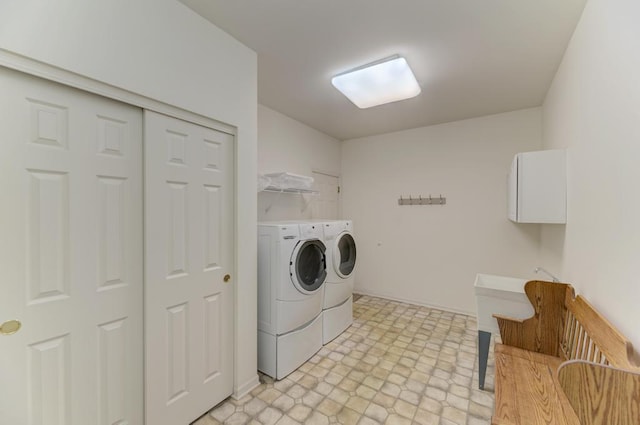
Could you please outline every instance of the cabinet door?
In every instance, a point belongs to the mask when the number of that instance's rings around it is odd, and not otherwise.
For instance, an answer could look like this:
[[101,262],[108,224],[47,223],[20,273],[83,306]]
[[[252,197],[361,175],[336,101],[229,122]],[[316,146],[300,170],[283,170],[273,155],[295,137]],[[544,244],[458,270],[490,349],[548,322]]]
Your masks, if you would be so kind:
[[517,221],[523,223],[566,223],[566,154],[564,150],[550,150],[548,151],[527,152],[518,155],[517,166],[518,170],[517,175]]

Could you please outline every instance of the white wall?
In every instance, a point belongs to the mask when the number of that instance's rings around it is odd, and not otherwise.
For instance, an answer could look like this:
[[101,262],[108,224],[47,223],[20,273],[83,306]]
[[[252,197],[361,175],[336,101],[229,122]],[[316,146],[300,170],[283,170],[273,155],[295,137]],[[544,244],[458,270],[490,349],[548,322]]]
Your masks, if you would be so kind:
[[541,236],[541,256],[550,269],[558,272],[563,280],[571,283],[611,321],[640,348],[640,312],[638,305],[640,294],[640,125],[640,2],[633,0],[589,0],[543,105],[543,136],[545,148],[568,148],[568,215],[566,227],[543,226]]
[[[311,177],[314,170],[334,175],[339,175],[341,163],[341,141],[318,131],[263,105],[258,105],[258,172],[263,174],[284,171]],[[269,220],[302,219],[312,218],[312,208],[310,204],[313,200],[313,195],[298,195],[262,192],[258,193],[258,220]]]
[[236,367],[235,392],[240,392],[257,382],[256,327],[256,214],[257,110],[257,62],[255,53],[175,0],[121,0],[99,1],[69,0],[10,0],[0,2],[0,49],[42,62],[236,126],[238,130],[237,149],[237,277],[238,304],[236,308]]
[[[353,220],[358,250],[356,291],[380,295],[470,313],[475,312],[473,282],[477,272],[514,276],[529,277],[535,265],[539,246],[539,225],[514,224],[506,218],[506,177],[513,157],[517,152],[539,150],[541,145],[541,110],[535,108],[508,113],[347,141],[343,143],[342,158],[343,215]],[[447,197],[446,206],[398,206],[398,197],[428,195]]]

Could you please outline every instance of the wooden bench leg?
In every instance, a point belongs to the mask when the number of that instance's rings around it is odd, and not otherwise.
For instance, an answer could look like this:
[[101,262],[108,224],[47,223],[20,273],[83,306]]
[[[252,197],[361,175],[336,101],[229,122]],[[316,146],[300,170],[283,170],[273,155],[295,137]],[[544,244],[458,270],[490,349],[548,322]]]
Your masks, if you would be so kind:
[[486,373],[489,350],[490,345],[491,333],[489,332],[478,330],[478,349],[479,371],[479,389],[484,390],[485,377]]

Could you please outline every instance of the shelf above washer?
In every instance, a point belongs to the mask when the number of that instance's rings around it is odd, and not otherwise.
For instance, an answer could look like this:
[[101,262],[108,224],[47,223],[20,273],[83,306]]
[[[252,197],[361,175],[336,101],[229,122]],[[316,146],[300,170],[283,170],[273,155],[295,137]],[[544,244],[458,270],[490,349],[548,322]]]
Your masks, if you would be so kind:
[[271,186],[269,186],[265,188],[261,191],[268,192],[280,193],[303,194],[319,194],[319,191],[308,189],[285,188],[279,188]]

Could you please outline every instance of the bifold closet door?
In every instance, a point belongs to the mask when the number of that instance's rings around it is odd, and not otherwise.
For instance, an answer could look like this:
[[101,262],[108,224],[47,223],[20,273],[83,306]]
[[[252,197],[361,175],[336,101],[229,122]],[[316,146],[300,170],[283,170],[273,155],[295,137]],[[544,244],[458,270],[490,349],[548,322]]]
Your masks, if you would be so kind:
[[0,423],[10,425],[84,425],[143,424],[143,331],[142,160],[142,111],[137,108],[0,67],[0,253]]
[[145,147],[145,261],[146,415],[148,425],[186,425],[207,411],[232,393],[233,388],[234,230],[234,139],[231,135],[145,110],[144,117]]

